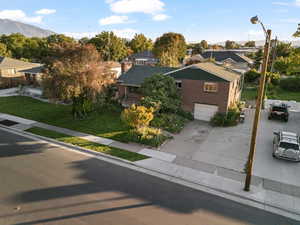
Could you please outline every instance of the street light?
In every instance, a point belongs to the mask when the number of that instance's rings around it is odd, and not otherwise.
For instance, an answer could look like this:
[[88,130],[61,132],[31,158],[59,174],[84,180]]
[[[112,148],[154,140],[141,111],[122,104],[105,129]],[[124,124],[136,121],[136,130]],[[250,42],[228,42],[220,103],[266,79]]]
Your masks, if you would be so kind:
[[255,153],[256,145],[257,132],[261,113],[261,107],[264,100],[264,93],[266,77],[268,61],[269,59],[269,53],[271,41],[271,35],[272,31],[270,30],[266,30],[265,26],[263,24],[259,19],[258,16],[256,16],[251,18],[251,20],[250,20],[252,24],[261,24],[262,27],[266,36],[266,39],[264,49],[264,55],[261,73],[260,83],[258,95],[256,103],[256,107],[254,120],[253,125],[251,140],[250,149],[247,163],[246,168],[246,175],[244,191],[250,191],[250,187],[252,175],[253,165]]

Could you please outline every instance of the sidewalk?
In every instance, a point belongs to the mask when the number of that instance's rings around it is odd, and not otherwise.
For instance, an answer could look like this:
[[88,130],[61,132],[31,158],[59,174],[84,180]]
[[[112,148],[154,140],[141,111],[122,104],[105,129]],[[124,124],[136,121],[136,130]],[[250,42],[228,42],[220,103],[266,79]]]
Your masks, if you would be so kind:
[[[248,205],[266,210],[288,217],[299,220],[300,222],[300,198],[295,196],[281,193],[272,190],[272,188],[266,189],[265,187],[265,183],[258,178],[254,177],[251,192],[244,192],[243,189],[244,174],[236,174],[234,171],[217,169],[208,164],[199,165],[196,169],[188,162],[183,166],[176,164],[176,156],[174,155],[145,148],[142,146],[135,144],[126,144],[108,139],[98,137],[91,135],[49,125],[5,114],[0,114],[0,121],[5,120],[10,120],[19,123],[9,127],[16,131],[21,132],[27,129],[34,126],[43,128],[78,137],[101,144],[119,147],[120,148],[146,155],[151,157],[151,158],[133,163],[135,165],[144,169],[159,173],[163,177],[167,176],[169,181],[181,180],[178,183],[185,185],[187,182],[202,187],[202,189],[209,192],[214,191],[217,195]],[[272,186],[272,181],[269,181],[269,185]],[[296,190],[288,190],[292,193]]]

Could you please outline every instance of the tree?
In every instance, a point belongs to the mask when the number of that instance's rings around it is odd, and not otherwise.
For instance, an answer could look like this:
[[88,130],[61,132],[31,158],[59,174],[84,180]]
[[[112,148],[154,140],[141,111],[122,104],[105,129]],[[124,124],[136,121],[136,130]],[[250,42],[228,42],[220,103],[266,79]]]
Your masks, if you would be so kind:
[[227,40],[225,43],[225,48],[228,49],[234,49],[239,47],[237,43],[233,41]]
[[81,45],[77,43],[64,43],[61,45],[55,45],[53,51],[55,53],[47,66],[43,80],[44,92],[47,97],[63,101],[72,102],[72,111],[74,118],[84,118],[92,108],[92,103],[96,101],[97,95],[104,91],[110,84],[114,82],[113,74],[109,68],[102,62],[99,54],[93,45]]
[[141,34],[135,34],[134,38],[131,41],[129,45],[131,49],[132,49],[134,53],[142,52],[148,50],[152,50],[153,46],[152,40],[147,38],[145,35]]
[[179,65],[178,59],[177,59],[176,55],[169,52],[163,52],[161,56],[158,64],[160,65],[158,66],[169,67],[178,67]]
[[6,45],[2,43],[0,43],[0,56],[5,57],[6,57],[10,56],[10,52],[8,50]]
[[155,41],[153,51],[156,57],[159,59],[165,54],[171,54],[175,56],[178,62],[178,63],[182,61],[186,55],[187,47],[184,36],[180,34],[169,32],[171,33],[166,33],[164,34]]
[[200,54],[202,53],[204,48],[203,48],[201,43],[198,43],[194,45],[192,52],[193,55]]
[[2,35],[0,39],[0,42],[6,45],[9,52],[11,52],[12,57],[18,59],[23,58],[23,48],[27,38],[23,35],[19,33],[14,33],[16,34],[6,35]]
[[287,57],[293,52],[293,48],[291,43],[289,43],[279,42],[278,44],[277,42],[276,51],[276,56],[279,57]]
[[49,36],[45,39],[47,39],[47,43],[50,45],[55,44],[70,43],[74,43],[76,42],[74,38],[66,36],[67,35],[59,34],[54,34]]
[[92,44],[93,44],[101,55],[104,61],[119,61],[126,57],[127,55],[127,48],[124,41],[120,38],[116,36],[113,32],[109,32],[103,31],[103,32],[97,35],[88,42]]
[[256,45],[255,41],[249,41],[245,43],[244,46],[247,47],[256,47]]
[[124,123],[133,128],[137,129],[149,126],[149,123],[153,120],[154,116],[153,113],[154,111],[152,107],[148,108],[147,108],[143,106],[137,106],[133,104],[128,109],[124,109],[124,110],[121,115],[121,118]]
[[141,87],[142,96],[146,96],[142,100],[142,105],[148,107],[152,107],[156,109],[156,111],[164,112],[168,112],[175,113],[179,111],[181,104],[181,98],[177,87],[174,78],[167,76],[158,74],[148,78],[147,77]]
[[263,59],[263,51],[264,50],[260,49],[255,53],[254,62],[254,68],[257,70],[259,70],[260,67]]
[[89,44],[87,43],[91,40],[87,37],[84,37],[80,39],[79,42],[80,44],[84,45],[85,44]]
[[202,40],[200,43],[201,47],[204,49],[208,49],[209,47],[208,42],[206,40]]

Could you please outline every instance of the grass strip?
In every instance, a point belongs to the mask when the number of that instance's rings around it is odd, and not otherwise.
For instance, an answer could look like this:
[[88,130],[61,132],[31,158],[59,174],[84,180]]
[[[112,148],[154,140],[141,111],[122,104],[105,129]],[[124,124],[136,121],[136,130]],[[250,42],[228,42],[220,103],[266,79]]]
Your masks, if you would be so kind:
[[32,128],[25,130],[28,132],[45,137],[51,138],[56,140],[59,141],[77,146],[98,152],[99,152],[120,158],[133,162],[149,158],[149,157],[136,153],[121,149],[109,146],[96,143],[88,141],[84,139],[72,136],[41,128],[37,127],[32,127]]

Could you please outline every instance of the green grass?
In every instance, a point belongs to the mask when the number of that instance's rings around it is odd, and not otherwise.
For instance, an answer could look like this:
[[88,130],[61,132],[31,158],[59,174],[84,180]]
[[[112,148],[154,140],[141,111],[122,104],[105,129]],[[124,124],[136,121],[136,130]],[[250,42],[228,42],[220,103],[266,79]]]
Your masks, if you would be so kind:
[[52,125],[82,132],[123,142],[129,142],[128,137],[129,128],[123,124],[120,118],[120,113],[113,112],[109,111],[101,113],[94,112],[89,114],[88,118],[81,120],[77,120],[72,118],[71,111],[71,106],[67,105],[60,105],[47,103],[36,100],[29,97],[16,96],[12,97],[0,97],[0,112],[9,114],[41,122]]
[[31,133],[50,138],[66,143],[81,147],[98,152],[99,152],[113,156],[131,161],[136,161],[141,160],[149,158],[148,157],[137,153],[131,152],[113,147],[109,146],[102,145],[97,143],[91,142],[81,138],[70,136],[60,133],[49,130],[44,129],[42,128],[34,127],[27,130],[26,131]]
[[[271,99],[285,100],[289,101],[291,100],[295,101],[300,102],[300,93],[298,92],[294,92],[285,90],[278,88],[277,89],[274,96],[268,97]],[[242,99],[243,101],[250,100],[255,100],[257,95],[257,89],[250,86],[246,86],[245,84],[245,87],[242,93]]]

